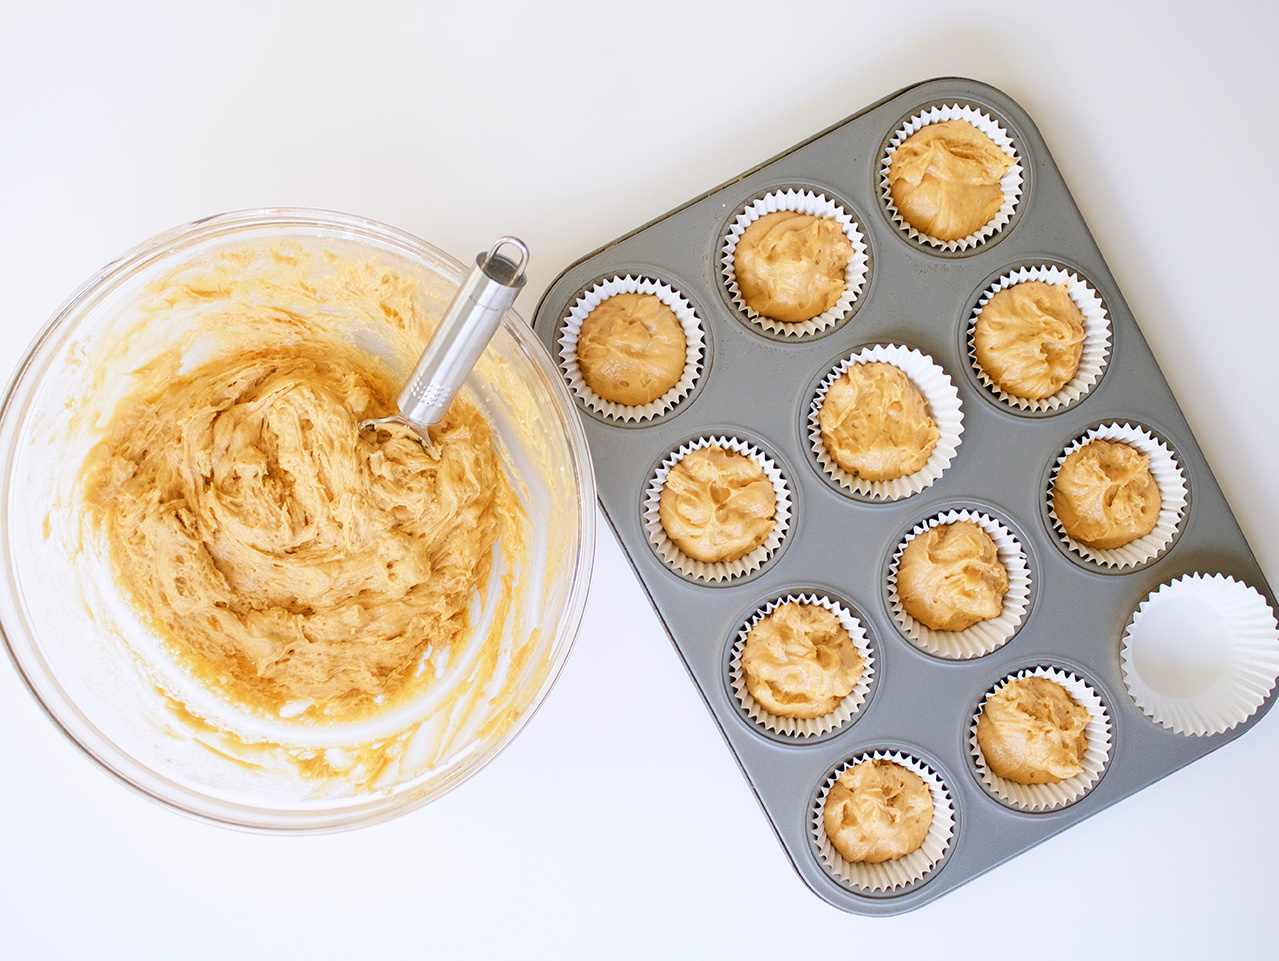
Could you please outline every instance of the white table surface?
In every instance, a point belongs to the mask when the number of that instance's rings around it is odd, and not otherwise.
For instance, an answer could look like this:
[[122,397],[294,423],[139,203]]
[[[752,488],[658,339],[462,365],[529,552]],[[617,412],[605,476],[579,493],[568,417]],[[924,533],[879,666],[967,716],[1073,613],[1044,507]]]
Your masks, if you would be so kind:
[[[520,234],[534,250],[523,314],[569,262],[898,89],[931,76],[968,75],[1004,89],[1036,120],[1272,584],[1279,584],[1278,318],[1273,291],[1279,74],[1279,9],[1271,2],[780,3],[416,2],[25,3],[0,2],[0,376],[7,377],[35,333],[73,288],[116,255],[163,229],[216,211],[291,204],[344,210],[392,223],[467,259],[501,232]],[[578,642],[552,695],[507,753],[451,795],[385,825],[324,837],[262,837],[209,826],[154,805],[103,774],[57,731],[0,656],[0,954],[6,958],[555,957],[859,957],[893,945],[960,958],[1030,950],[1036,956],[1273,957],[1278,874],[1279,716],[1269,716],[1241,739],[922,909],[894,919],[858,918],[825,905],[796,876],[603,521],[593,586]]]

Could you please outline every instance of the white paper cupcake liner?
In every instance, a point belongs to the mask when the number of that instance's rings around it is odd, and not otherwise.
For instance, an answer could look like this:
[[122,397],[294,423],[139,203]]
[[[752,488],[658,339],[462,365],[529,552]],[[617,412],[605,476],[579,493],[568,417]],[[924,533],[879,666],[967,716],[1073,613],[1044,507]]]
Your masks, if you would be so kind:
[[[950,793],[940,776],[920,760],[900,752],[875,751],[852,758],[835,770],[818,795],[812,815],[812,834],[818,855],[829,872],[836,878],[856,888],[872,892],[896,890],[919,881],[935,868],[945,855],[952,838],[954,827],[954,811]],[[928,787],[933,801],[933,817],[925,839],[917,850],[899,860],[876,863],[849,862],[842,857],[825,832],[823,813],[827,796],[841,773],[863,760],[886,759],[899,764],[919,775]]]
[[[662,559],[672,568],[687,577],[706,582],[716,583],[742,576],[758,569],[778,550],[788,531],[791,513],[791,497],[786,479],[776,464],[758,448],[735,438],[706,436],[686,443],[665,458],[649,482],[644,503],[644,525],[650,543]],[[670,471],[682,458],[692,451],[713,445],[745,455],[760,465],[774,488],[776,503],[773,528],[762,545],[739,559],[729,562],[710,563],[697,560],[684,553],[668,536],[660,518],[660,497]]]
[[[803,337],[832,327],[846,316],[859,296],[865,283],[869,268],[867,246],[859,225],[840,205],[821,194],[791,189],[781,192],[772,192],[750,203],[737,215],[723,240],[722,253],[722,276],[733,303],[750,321],[767,331],[790,337]],[[746,304],[737,282],[735,271],[735,251],[741,236],[750,225],[765,215],[781,211],[792,211],[837,221],[855,250],[845,269],[845,290],[833,307],[811,319],[800,322],[783,322],[761,315]]]
[[[950,510],[919,523],[896,549],[889,568],[888,583],[890,605],[894,619],[905,637],[918,648],[937,657],[959,660],[981,657],[998,649],[1011,639],[1024,619],[1030,601],[1031,577],[1027,555],[1013,533],[1000,522],[986,514],[968,510]],[[980,622],[962,631],[938,631],[928,627],[906,613],[897,590],[897,576],[902,553],[911,539],[936,526],[969,520],[979,525],[992,537],[1009,579],[1009,587],[1003,599],[1002,612],[995,618]]]
[[[858,351],[837,365],[821,383],[810,406],[808,425],[811,448],[822,469],[844,489],[856,494],[887,501],[899,500],[921,492],[940,478],[955,456],[963,433],[963,413],[958,391],[948,374],[928,356],[914,349],[896,345],[876,345]],[[923,394],[940,434],[938,441],[924,467],[913,474],[887,481],[872,481],[847,473],[829,454],[822,436],[819,417],[829,387],[852,365],[870,362],[884,362],[900,368]]]
[[[750,717],[770,732],[797,737],[816,737],[839,727],[860,710],[870,689],[874,673],[874,659],[863,625],[846,607],[820,594],[787,594],[772,601],[755,612],[749,621],[741,627],[734,645],[730,665],[730,681],[733,692]],[[863,659],[863,671],[852,691],[842,699],[831,713],[815,718],[791,718],[772,714],[749,693],[741,660],[749,632],[758,622],[786,603],[800,603],[821,606],[834,614],[849,635]]]
[[[1144,563],[1158,556],[1170,546],[1175,538],[1185,514],[1188,498],[1185,476],[1177,457],[1169,447],[1144,428],[1126,423],[1109,423],[1094,428],[1068,446],[1058,457],[1047,490],[1049,517],[1057,536],[1071,551],[1099,565],[1120,569]],[[1118,548],[1105,550],[1088,547],[1070,537],[1051,506],[1057,473],[1069,455],[1095,438],[1125,443],[1147,456],[1152,474],[1157,482],[1161,497],[1161,509],[1154,529],[1146,535]]]
[[[970,724],[969,746],[976,766],[979,781],[987,792],[1000,801],[1019,810],[1037,812],[1057,810],[1075,803],[1091,791],[1101,778],[1109,759],[1111,744],[1111,724],[1107,710],[1099,695],[1084,681],[1075,675],[1053,668],[1038,667],[1021,671],[1004,679],[987,694]],[[988,766],[977,740],[977,722],[989,698],[1003,690],[1011,680],[1032,676],[1045,678],[1062,686],[1078,704],[1088,710],[1090,718],[1086,728],[1087,745],[1080,774],[1057,783],[1025,785],[997,776]]]
[[[561,369],[571,390],[589,409],[610,418],[626,422],[643,422],[664,414],[689,395],[702,371],[705,339],[701,322],[691,304],[673,286],[657,280],[629,275],[604,279],[579,296],[562,322],[558,343]],[[663,395],[646,405],[630,406],[606,400],[592,391],[583,378],[577,355],[577,344],[582,325],[588,315],[606,299],[621,293],[653,294],[672,310],[681,324],[686,338],[685,365],[680,380]]]
[[1162,585],[1138,605],[1121,643],[1121,666],[1126,687],[1139,709],[1159,724],[1180,734],[1203,736],[1223,733],[1250,718],[1269,696],[1279,677],[1279,624],[1265,597],[1256,589],[1229,576],[1194,573]]
[[[970,106],[958,103],[950,105],[936,106],[913,116],[894,132],[881,163],[880,180],[881,193],[891,220],[912,239],[922,244],[949,251],[964,250],[981,244],[1005,226],[1011,219],[1021,195],[1023,179],[1023,171],[1016,147],[1007,131],[992,117]],[[991,138],[1000,149],[1015,163],[1002,177],[1003,204],[995,216],[979,230],[963,238],[946,241],[923,234],[904,220],[893,200],[888,178],[888,171],[897,148],[910,136],[926,125],[957,119],[967,121]]]
[[[1034,267],[1025,267],[1003,276],[984,292],[970,319],[968,334],[968,347],[970,361],[980,380],[1001,402],[1023,410],[1040,411],[1055,410],[1073,403],[1088,393],[1100,378],[1109,358],[1111,331],[1107,311],[1098,294],[1078,275],[1056,266],[1043,265]],[[976,323],[987,303],[999,291],[1026,281],[1040,281],[1055,285],[1065,284],[1071,299],[1083,315],[1085,333],[1079,365],[1074,377],[1055,393],[1045,398],[1031,399],[1014,396],[1001,389],[982,368],[977,358],[975,343]]]

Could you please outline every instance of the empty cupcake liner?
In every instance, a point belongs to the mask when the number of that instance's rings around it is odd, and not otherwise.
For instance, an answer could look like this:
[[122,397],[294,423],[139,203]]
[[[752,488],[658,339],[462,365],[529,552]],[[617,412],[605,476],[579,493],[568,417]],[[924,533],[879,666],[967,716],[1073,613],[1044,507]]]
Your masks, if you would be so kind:
[[[1143,427],[1112,422],[1094,428],[1073,442],[1060,454],[1054,467],[1047,491],[1049,519],[1059,540],[1077,555],[1102,566],[1121,569],[1145,563],[1160,555],[1171,545],[1184,518],[1188,501],[1188,491],[1184,471],[1173,450]],[[1122,442],[1146,455],[1161,496],[1161,509],[1154,529],[1148,534],[1118,548],[1105,550],[1088,547],[1070,537],[1051,506],[1057,473],[1069,455],[1094,439]]]
[[[1000,522],[987,514],[964,509],[946,511],[916,525],[896,549],[890,564],[888,578],[889,601],[893,617],[904,636],[914,645],[929,654],[946,659],[963,660],[984,656],[1001,647],[1013,637],[1024,619],[1030,601],[1031,575],[1025,550],[1011,531]],[[962,631],[937,631],[919,622],[905,611],[897,590],[898,567],[906,544],[916,536],[936,526],[958,521],[972,521],[984,529],[992,538],[1009,577],[1009,587],[1003,599],[1002,612],[995,618],[980,622]]]
[[[811,404],[808,419],[810,446],[821,468],[845,490],[851,493],[885,501],[899,500],[918,493],[935,483],[949,466],[957,451],[963,431],[963,412],[958,390],[946,372],[928,356],[915,349],[889,344],[864,348],[842,361],[822,381]],[[847,473],[830,455],[823,440],[819,418],[821,408],[830,386],[854,364],[884,361],[904,371],[927,400],[929,411],[939,429],[939,439],[924,467],[913,474],[887,481],[872,481]]]
[[[846,316],[861,293],[869,271],[869,260],[866,243],[859,225],[838,203],[812,191],[790,189],[770,193],[750,203],[737,215],[724,238],[722,246],[722,277],[734,305],[753,323],[771,333],[777,333],[790,337],[803,337],[832,327]],[[747,305],[738,285],[735,270],[735,251],[741,236],[750,225],[765,215],[782,211],[793,211],[837,221],[855,251],[845,270],[845,290],[833,307],[811,319],[800,322],[783,322],[761,315]]]
[[[819,858],[832,876],[856,888],[870,892],[891,891],[918,882],[931,872],[944,857],[952,839],[954,828],[954,810],[950,792],[940,776],[921,760],[900,752],[879,750],[851,758],[832,773],[819,792],[812,814],[812,836]],[[919,848],[901,859],[874,863],[850,862],[844,859],[827,836],[824,826],[823,812],[828,794],[841,773],[859,762],[886,758],[918,774],[929,788],[934,807],[933,816],[927,835]]]
[[[908,236],[922,244],[949,251],[964,250],[981,244],[1005,226],[1011,219],[1022,192],[1023,171],[1016,147],[1007,131],[991,116],[965,104],[935,106],[913,116],[894,132],[881,163],[880,180],[881,193],[891,219]],[[1003,204],[997,214],[979,230],[963,238],[947,241],[923,234],[905,220],[894,203],[889,185],[888,174],[895,151],[908,137],[927,125],[956,119],[967,121],[991,138],[1015,164],[1002,177]]]
[[[869,692],[874,673],[874,659],[863,625],[849,610],[839,603],[819,594],[787,594],[772,601],[757,610],[741,628],[733,647],[729,668],[732,691],[751,718],[770,732],[798,737],[815,737],[840,727],[859,711]],[[818,605],[833,613],[847,632],[864,660],[863,670],[852,691],[842,699],[832,713],[816,718],[791,718],[773,714],[761,705],[749,692],[741,659],[749,632],[757,623],[786,603]]]
[[[1088,393],[1099,379],[1109,358],[1111,330],[1107,311],[1098,294],[1076,274],[1051,264],[1032,267],[1024,267],[1003,276],[985,291],[974,309],[968,330],[968,348],[970,361],[980,380],[1001,402],[1023,410],[1040,411],[1056,410],[1073,403]],[[1079,366],[1073,378],[1054,394],[1042,399],[1021,398],[1007,393],[992,380],[978,362],[975,344],[976,323],[987,303],[999,291],[1027,281],[1041,281],[1051,284],[1065,284],[1071,299],[1083,314],[1085,334]]]
[[[705,347],[705,338],[701,322],[689,301],[671,285],[651,278],[627,274],[601,281],[579,296],[564,318],[558,340],[561,369],[573,393],[591,410],[612,419],[628,422],[647,421],[664,414],[690,394],[702,370]],[[577,355],[578,338],[584,321],[604,300],[621,293],[653,294],[674,312],[684,331],[686,341],[685,364],[680,380],[662,396],[646,405],[629,406],[602,399],[586,383],[582,375]]]
[[1229,576],[1194,573],[1164,584],[1141,601],[1121,641],[1121,666],[1126,688],[1140,710],[1162,726],[1183,735],[1205,736],[1223,733],[1250,718],[1268,698],[1279,677],[1279,624],[1266,598],[1258,590]]
[[[1105,706],[1099,695],[1083,680],[1075,675],[1055,668],[1040,667],[1021,671],[1006,678],[989,691],[971,721],[969,743],[979,782],[990,795],[1008,806],[1024,811],[1039,812],[1056,810],[1069,806],[1084,797],[1099,781],[1109,760],[1111,744],[1111,722]],[[1091,718],[1086,728],[1087,744],[1080,774],[1053,784],[1024,785],[998,776],[988,766],[977,740],[977,722],[989,698],[1003,690],[1011,680],[1033,676],[1042,677],[1057,683],[1067,691],[1076,703],[1088,710]]]
[[[687,577],[706,582],[717,583],[740,577],[758,569],[778,550],[788,531],[791,514],[791,496],[786,479],[777,465],[757,447],[737,439],[721,436],[705,436],[684,444],[665,458],[647,485],[643,517],[645,529],[650,543],[659,556],[674,570]],[[670,471],[682,458],[692,451],[713,445],[745,455],[760,465],[774,488],[776,503],[773,527],[763,544],[743,557],[731,562],[708,563],[692,558],[677,546],[667,534],[660,518],[660,497]]]

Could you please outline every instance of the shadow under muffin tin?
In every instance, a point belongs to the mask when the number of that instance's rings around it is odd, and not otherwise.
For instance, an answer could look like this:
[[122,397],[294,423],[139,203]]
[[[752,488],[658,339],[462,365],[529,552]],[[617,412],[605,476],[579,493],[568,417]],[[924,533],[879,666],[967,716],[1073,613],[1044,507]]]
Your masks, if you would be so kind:
[[[628,422],[579,405],[596,472],[600,502],[646,592],[799,875],[818,896],[851,913],[886,915],[913,910],[1248,731],[1274,703],[1273,687],[1258,710],[1224,733],[1206,736],[1177,735],[1142,713],[1126,690],[1120,664],[1120,642],[1137,606],[1161,585],[1193,572],[1230,575],[1259,591],[1274,612],[1275,600],[1173,396],[1034,124],[1018,105],[997,89],[968,79],[939,79],[903,90],[571,265],[552,284],[537,307],[533,328],[555,357],[563,321],[582,292],[613,277],[647,277],[675,288],[696,310],[705,338],[702,368],[694,386],[672,409],[643,422]],[[931,357],[958,389],[964,425],[956,454],[936,481],[919,492],[888,500],[857,495],[832,482],[812,453],[808,420],[816,389],[836,364],[873,345],[899,345]],[[788,189],[824,195],[853,217],[868,247],[868,274],[847,320],[802,337],[773,336],[743,315],[725,286],[721,251],[734,217],[755,199]],[[911,643],[893,616],[888,579],[893,554],[914,526],[951,511],[985,514],[1012,526],[1025,553],[1033,588],[1016,634],[992,652],[965,660],[933,656]],[[729,438],[768,452],[788,484],[791,516],[783,542],[759,568],[716,582],[677,572],[651,547],[644,521],[646,493],[657,469],[673,451],[707,437]],[[1056,266],[1079,276],[1099,296],[1111,321],[1110,352],[1099,378],[1081,397],[1052,411],[1023,410],[1005,402],[971,369],[968,338],[973,307],[992,282],[1023,267]],[[739,632],[756,612],[786,595],[827,595],[849,606],[866,630],[875,662],[874,693],[837,728],[813,737],[782,736],[750,718],[733,692],[731,662]],[[1076,676],[1101,698],[1111,725],[1110,753],[1098,783],[1073,803],[1040,813],[1011,809],[984,790],[968,745],[972,719],[990,690],[1012,674],[1039,667]],[[1189,494],[1174,542],[1144,563],[1111,570],[1062,547],[1046,508],[1046,483],[1061,451],[1095,426],[1114,423],[1138,426],[1175,449]],[[891,218],[882,191],[882,161],[893,134],[922,111],[957,104],[980,110],[1011,136],[1020,163],[1020,194],[1010,221],[973,247],[952,251],[914,239]],[[944,853],[921,878],[883,891],[860,887],[829,869],[814,835],[816,808],[830,776],[852,758],[876,753],[906,755],[937,774],[949,798],[954,821]]]

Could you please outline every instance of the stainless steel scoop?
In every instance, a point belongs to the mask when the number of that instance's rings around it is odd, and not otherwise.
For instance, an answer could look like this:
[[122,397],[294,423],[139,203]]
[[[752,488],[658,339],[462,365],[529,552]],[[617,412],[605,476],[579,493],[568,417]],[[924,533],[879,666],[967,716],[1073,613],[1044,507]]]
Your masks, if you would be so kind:
[[[362,420],[359,426],[361,432],[397,425],[409,428],[422,443],[427,452],[437,456],[439,452],[429,435],[428,428],[439,423],[526,281],[525,269],[529,255],[527,246],[515,237],[505,236],[498,239],[488,250],[477,255],[476,264],[451,301],[397,400],[398,413],[387,417]],[[503,247],[513,247],[517,251],[513,259],[501,253]]]

